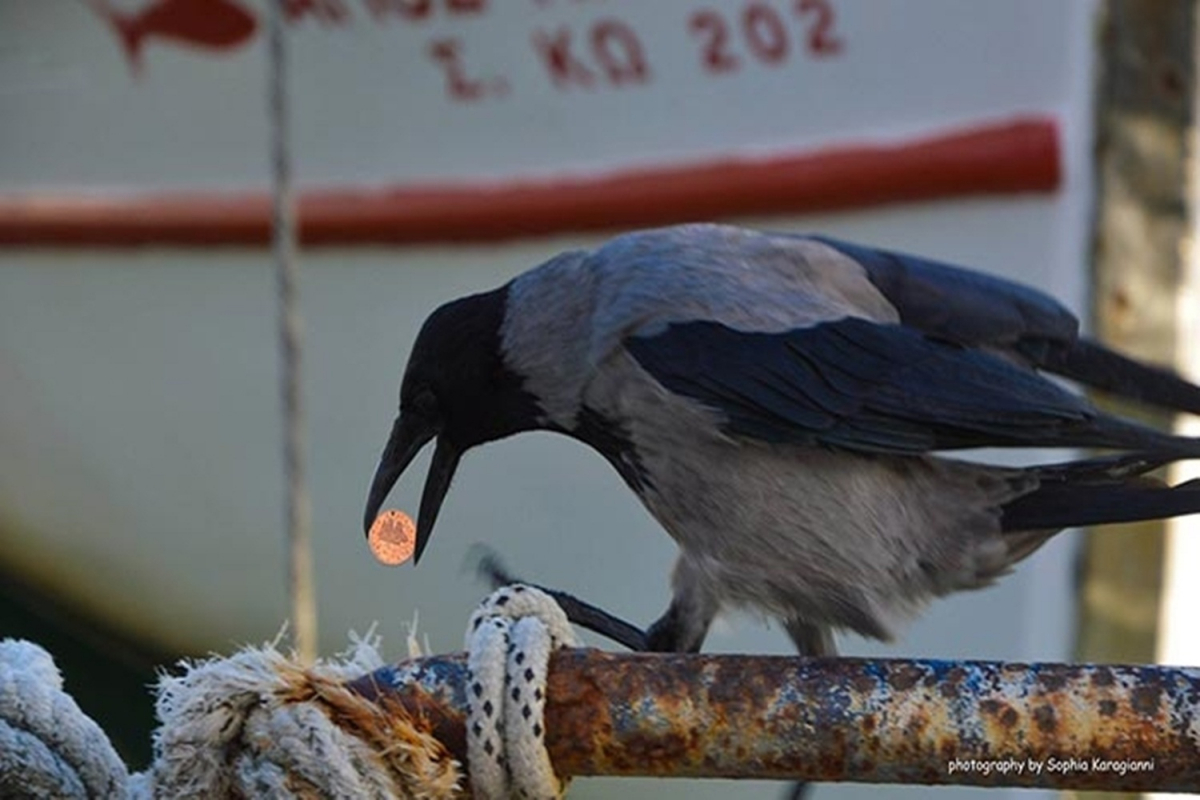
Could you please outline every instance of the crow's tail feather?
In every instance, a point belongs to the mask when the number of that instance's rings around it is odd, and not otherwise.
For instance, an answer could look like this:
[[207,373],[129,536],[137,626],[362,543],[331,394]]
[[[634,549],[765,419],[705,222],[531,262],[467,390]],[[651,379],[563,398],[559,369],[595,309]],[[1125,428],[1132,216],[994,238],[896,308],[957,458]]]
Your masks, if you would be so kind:
[[1040,367],[1088,385],[1122,397],[1162,408],[1200,414],[1200,387],[1169,370],[1137,362],[1084,337],[1080,337],[1070,347],[1052,350],[1036,360]]
[[1172,454],[1150,453],[1134,453],[1046,467],[1036,467],[1031,470],[1040,480],[1036,490],[1010,501],[1002,509],[1001,529],[1007,532],[1040,531],[1055,531],[1063,528],[1161,519],[1200,513],[1200,480],[1194,480],[1172,487],[1143,474],[1178,458]]

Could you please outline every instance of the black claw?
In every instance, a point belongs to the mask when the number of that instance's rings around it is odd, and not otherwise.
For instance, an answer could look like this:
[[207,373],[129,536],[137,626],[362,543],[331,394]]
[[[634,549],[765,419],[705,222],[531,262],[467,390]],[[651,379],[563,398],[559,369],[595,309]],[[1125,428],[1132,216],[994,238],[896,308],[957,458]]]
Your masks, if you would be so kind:
[[466,562],[476,561],[475,569],[477,576],[489,584],[493,590],[519,582],[516,578],[507,571],[499,557],[493,549],[478,542],[470,548],[466,556]]
[[607,638],[631,650],[641,652],[647,650],[647,634],[639,628],[591,604],[565,592],[520,580],[506,569],[496,552],[484,545],[478,544],[471,548],[467,558],[477,558],[476,573],[492,586],[493,590],[515,583],[524,583],[537,588],[551,596],[563,610],[570,622]]

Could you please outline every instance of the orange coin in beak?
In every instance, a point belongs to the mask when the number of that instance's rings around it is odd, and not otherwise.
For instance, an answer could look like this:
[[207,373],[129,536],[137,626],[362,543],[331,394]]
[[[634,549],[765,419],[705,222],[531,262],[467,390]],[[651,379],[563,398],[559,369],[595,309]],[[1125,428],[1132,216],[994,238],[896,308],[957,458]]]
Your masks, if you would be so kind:
[[372,524],[368,533],[368,541],[372,553],[379,562],[388,566],[398,566],[411,558],[415,550],[416,530],[413,520],[404,512],[393,509],[388,509],[379,514]]

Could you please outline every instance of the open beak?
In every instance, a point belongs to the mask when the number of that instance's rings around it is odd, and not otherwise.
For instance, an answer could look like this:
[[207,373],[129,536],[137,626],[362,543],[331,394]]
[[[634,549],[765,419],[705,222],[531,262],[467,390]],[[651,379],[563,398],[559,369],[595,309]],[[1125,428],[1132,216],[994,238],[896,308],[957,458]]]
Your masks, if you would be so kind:
[[[379,464],[370,488],[364,516],[364,531],[368,532],[390,491],[421,448],[437,435],[437,429],[411,416],[397,418]],[[443,437],[438,437],[435,450],[424,487],[418,513],[414,562],[418,563],[428,542],[443,500],[448,490],[461,455],[460,450]]]

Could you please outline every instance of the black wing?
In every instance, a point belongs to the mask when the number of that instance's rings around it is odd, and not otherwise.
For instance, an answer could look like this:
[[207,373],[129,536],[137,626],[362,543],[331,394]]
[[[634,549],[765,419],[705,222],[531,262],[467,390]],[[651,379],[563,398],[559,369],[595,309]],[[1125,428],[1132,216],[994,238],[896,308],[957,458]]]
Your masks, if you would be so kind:
[[1102,414],[1082,398],[1035,373],[989,352],[931,338],[909,327],[849,317],[808,327],[776,333],[742,332],[708,320],[673,324],[657,335],[631,338],[624,343],[639,364],[667,389],[720,411],[730,434],[773,442],[829,445],[867,452],[911,453],[980,446],[1161,448],[1197,453],[1196,444]]
[[1200,415],[1200,388],[1168,370],[1139,363],[1078,334],[1078,321],[1071,312],[1045,293],[1012,281],[915,256],[848,243],[825,237],[810,237],[834,249],[861,265],[874,285],[898,311],[903,323],[938,339],[970,346],[988,346],[1007,350],[1037,367],[1125,398]]

